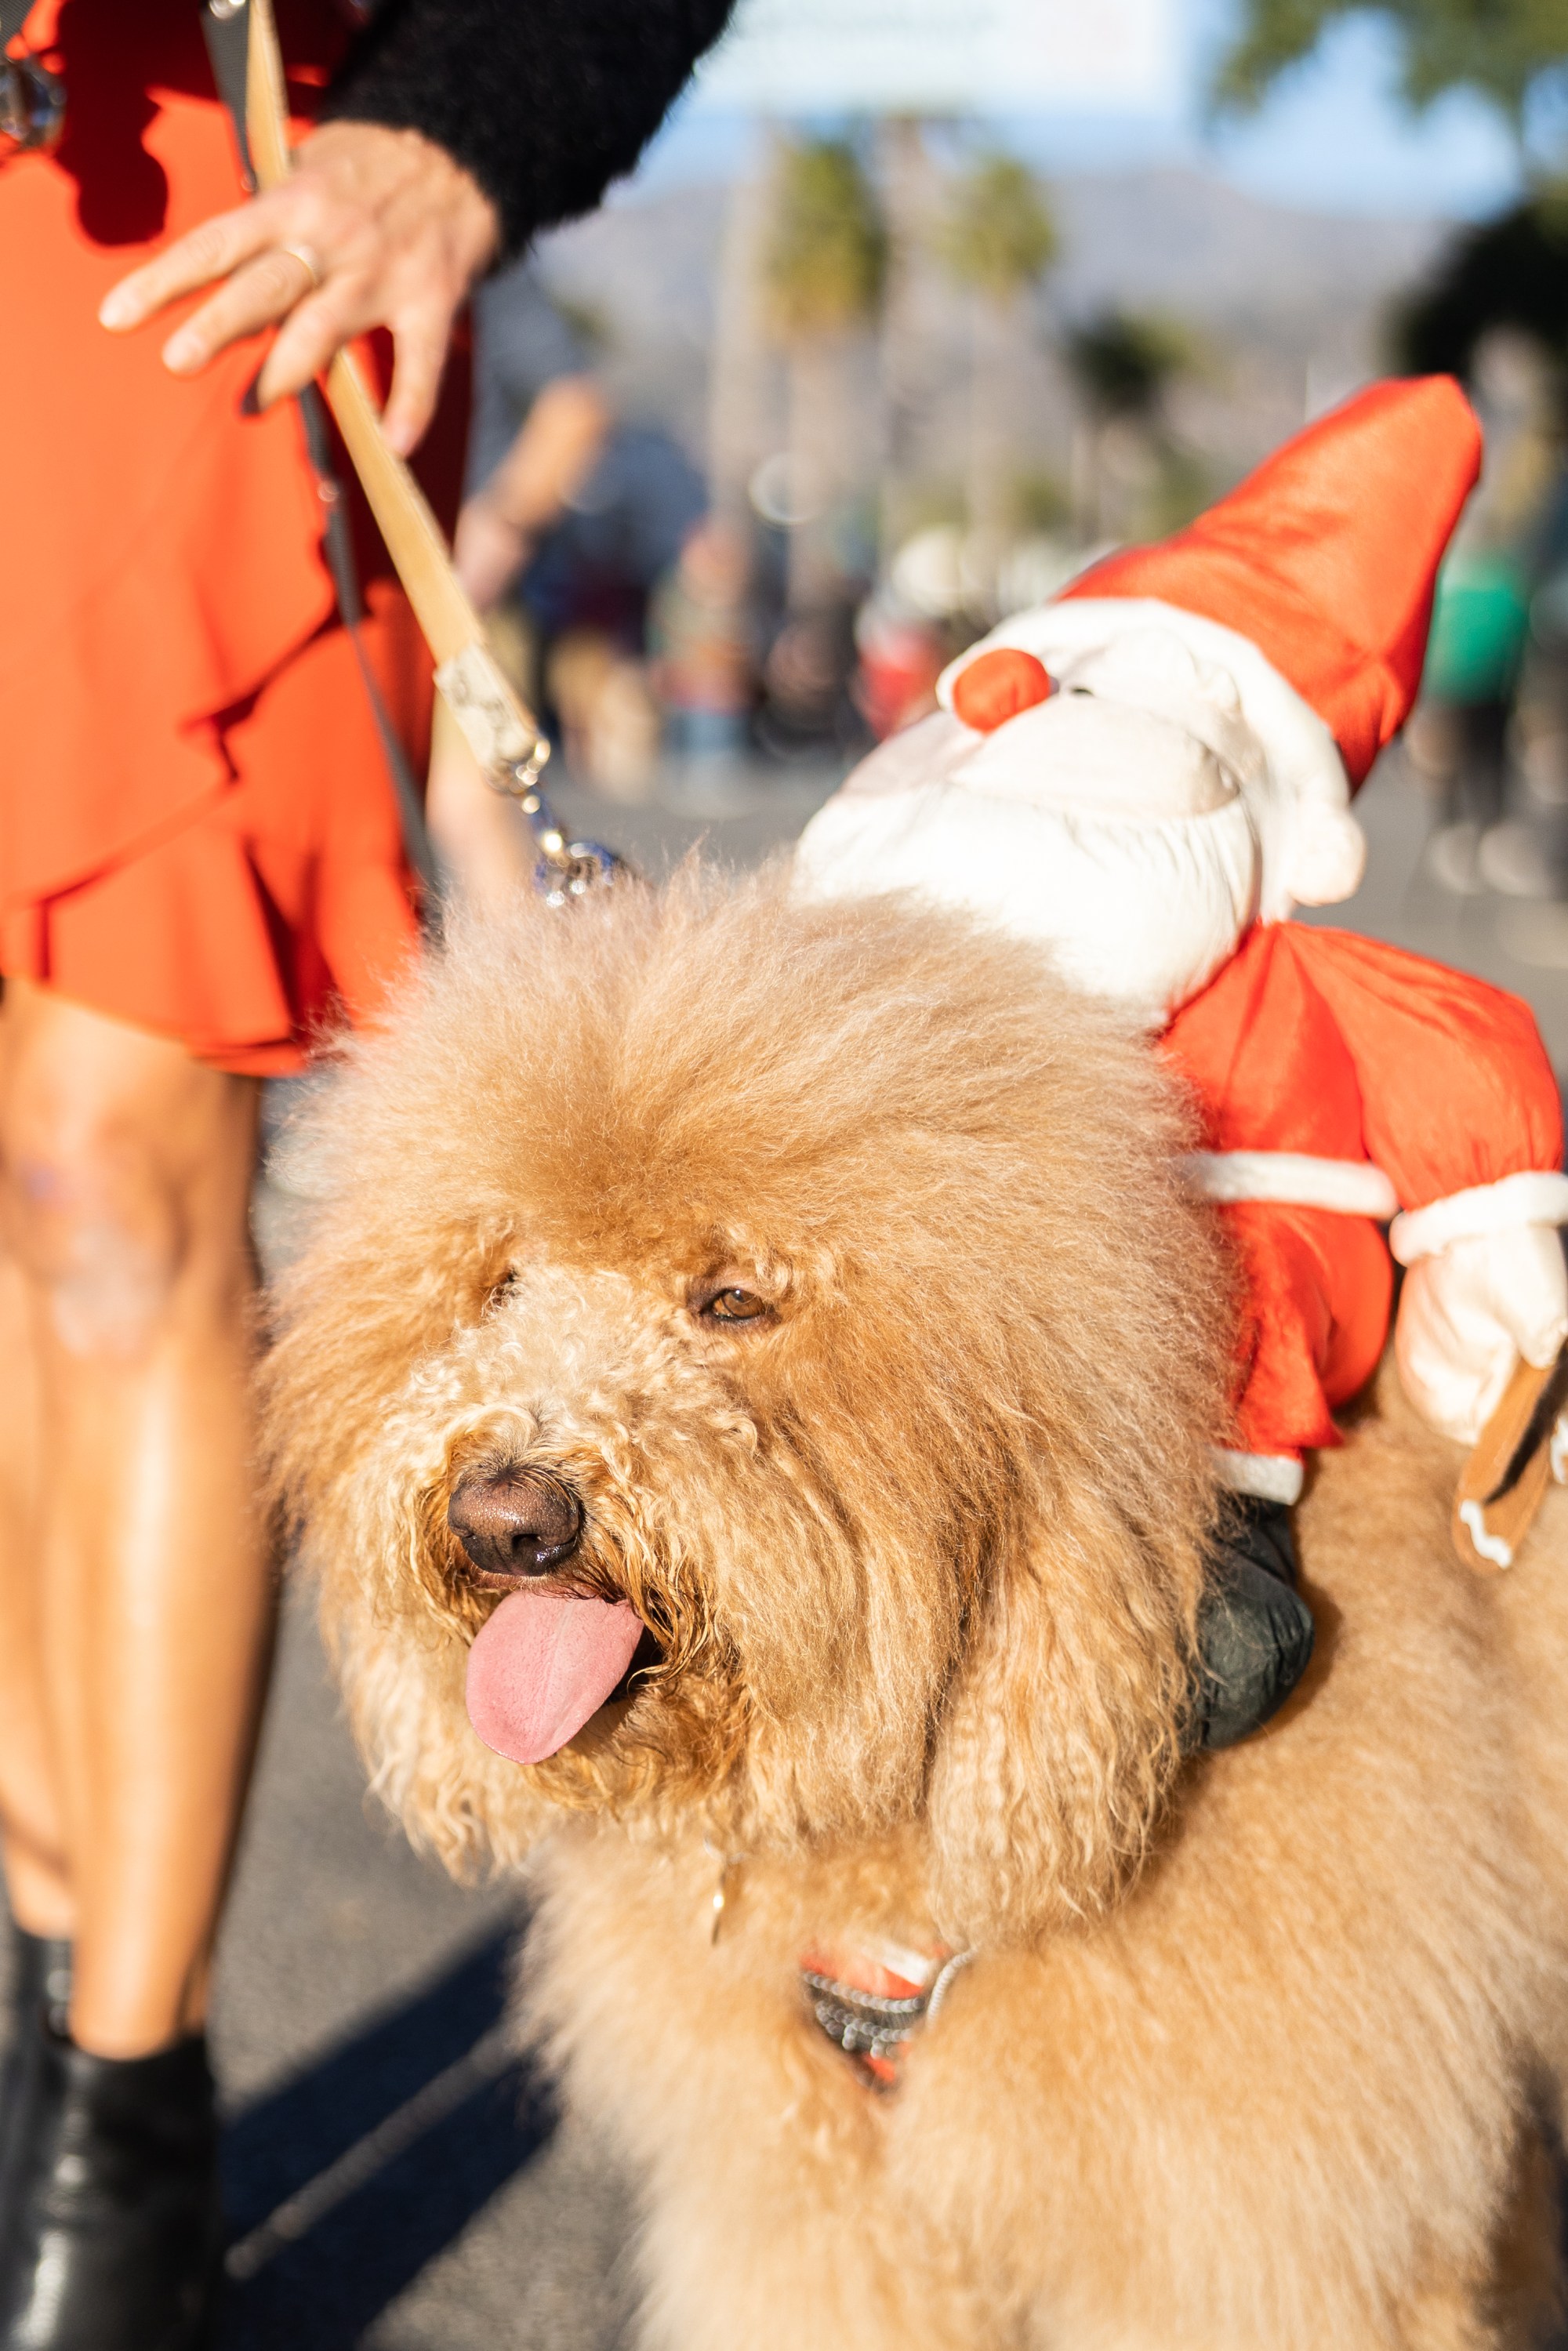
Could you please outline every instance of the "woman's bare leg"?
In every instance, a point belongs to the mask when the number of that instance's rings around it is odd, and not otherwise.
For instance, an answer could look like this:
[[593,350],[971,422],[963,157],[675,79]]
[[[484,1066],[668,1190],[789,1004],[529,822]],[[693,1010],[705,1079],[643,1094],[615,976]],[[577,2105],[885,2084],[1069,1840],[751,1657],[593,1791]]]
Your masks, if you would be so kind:
[[38,1405],[28,1290],[19,1269],[9,1257],[0,1257],[0,1840],[11,1907],[19,1923],[37,1936],[69,1936],[74,1929],[74,1912],[48,1723],[42,1645],[42,1583],[36,1571],[37,1515],[40,1498]]
[[0,1200],[8,1262],[0,1295],[0,1340],[13,1354],[0,1380],[36,1394],[35,1478],[21,1477],[13,1445],[0,1540],[0,1643],[16,1636],[17,1708],[0,1714],[0,1802],[6,1810],[6,1874],[24,1925],[75,1935],[72,2033],[80,2047],[113,2058],[152,2052],[202,2021],[213,1936],[251,1759],[272,1620],[272,1578],[250,1489],[248,1192],[255,1139],[256,1085],[195,1063],[182,1047],[13,981],[0,1024]]

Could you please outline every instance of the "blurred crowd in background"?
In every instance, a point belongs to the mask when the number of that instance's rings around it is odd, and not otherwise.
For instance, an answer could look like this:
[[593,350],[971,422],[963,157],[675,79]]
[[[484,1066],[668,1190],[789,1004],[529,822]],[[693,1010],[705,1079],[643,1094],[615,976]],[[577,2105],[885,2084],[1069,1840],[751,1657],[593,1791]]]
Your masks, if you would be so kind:
[[1437,796],[1427,862],[1433,879],[1451,893],[1561,900],[1568,891],[1568,191],[1548,184],[1505,217],[1458,238],[1432,280],[1394,315],[1395,356],[1406,366],[1453,369],[1471,381],[1489,426],[1488,465],[1442,573],[1420,706],[1407,737],[1407,755]]
[[[1326,281],[1316,316],[1292,337],[1261,296],[1239,298],[1222,327],[1166,306],[1086,295],[1075,264],[1072,197],[954,127],[894,116],[839,137],[759,132],[756,169],[658,228],[606,214],[587,261],[545,249],[489,281],[476,304],[476,416],[458,559],[506,664],[553,728],[570,778],[622,804],[661,797],[703,814],[775,775],[843,761],[930,708],[943,664],[1006,613],[1048,596],[1108,546],[1178,528],[1287,433],[1380,370],[1452,369],[1465,377],[1489,426],[1489,465],[1443,576],[1425,691],[1407,755],[1433,791],[1427,874],[1443,892],[1558,899],[1568,890],[1568,192],[1545,183],[1500,221],[1414,239],[1339,302]],[[707,308],[676,368],[653,319],[679,316],[694,233]],[[642,277],[632,299],[593,301],[618,271]]]

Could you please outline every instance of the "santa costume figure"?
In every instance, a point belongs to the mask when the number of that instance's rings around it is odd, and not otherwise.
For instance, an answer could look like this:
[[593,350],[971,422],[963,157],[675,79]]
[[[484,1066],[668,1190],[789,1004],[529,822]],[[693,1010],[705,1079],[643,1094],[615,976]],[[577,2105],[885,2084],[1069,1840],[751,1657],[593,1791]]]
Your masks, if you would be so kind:
[[1291,921],[1294,910],[1349,898],[1365,862],[1352,796],[1406,716],[1419,683],[1437,565],[1479,468],[1480,430],[1458,384],[1437,377],[1377,384],[1295,438],[1187,529],[1160,544],[1114,553],[1050,603],[1010,619],[944,673],[940,710],[874,751],[809,826],[797,851],[800,886],[826,897],[910,888],[1051,946],[1067,978],[1124,1008],[1192,1092],[1203,1134],[1189,1172],[1218,1207],[1243,1270],[1231,1446],[1219,1465],[1236,1500],[1216,1537],[1194,1741],[1227,1745],[1281,1704],[1311,1654],[1311,1618],[1296,1593],[1290,1518],[1308,1450],[1338,1442],[1331,1414],[1367,1382],[1387,1341],[1395,1259],[1406,1267],[1395,1338],[1408,1395],[1435,1428],[1473,1443],[1519,1361],[1551,1364],[1568,1332],[1568,1283],[1558,1228],[1568,1217],[1558,1087],[1528,1007],[1482,982],[1354,934]]

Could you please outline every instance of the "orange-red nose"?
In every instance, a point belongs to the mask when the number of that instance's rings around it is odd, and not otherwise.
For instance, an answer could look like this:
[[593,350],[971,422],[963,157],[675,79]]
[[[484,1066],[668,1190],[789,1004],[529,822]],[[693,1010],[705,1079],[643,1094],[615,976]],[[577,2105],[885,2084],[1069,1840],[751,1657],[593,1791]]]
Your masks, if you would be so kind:
[[1015,647],[998,647],[976,658],[959,675],[953,689],[953,708],[961,722],[977,731],[988,734],[1025,710],[1045,701],[1054,690],[1054,682],[1039,658]]

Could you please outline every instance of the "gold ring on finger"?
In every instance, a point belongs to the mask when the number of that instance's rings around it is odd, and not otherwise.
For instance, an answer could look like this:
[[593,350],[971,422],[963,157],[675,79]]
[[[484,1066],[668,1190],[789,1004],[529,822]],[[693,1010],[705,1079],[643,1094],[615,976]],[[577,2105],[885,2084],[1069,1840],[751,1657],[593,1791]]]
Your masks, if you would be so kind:
[[322,258],[314,247],[303,242],[289,242],[279,245],[277,250],[299,261],[308,274],[312,290],[319,288],[324,281],[326,270]]

